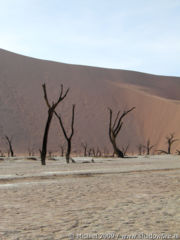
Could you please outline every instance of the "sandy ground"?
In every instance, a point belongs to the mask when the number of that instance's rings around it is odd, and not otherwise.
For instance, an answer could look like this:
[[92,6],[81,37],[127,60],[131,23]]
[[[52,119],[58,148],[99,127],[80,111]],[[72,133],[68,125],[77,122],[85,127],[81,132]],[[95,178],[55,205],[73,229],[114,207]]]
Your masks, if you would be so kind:
[[[13,239],[25,240],[80,239],[121,239],[126,237],[126,239],[151,239],[159,237],[166,239],[180,239],[175,234],[180,235],[180,156],[153,156],[149,157],[128,158],[121,160],[113,159],[95,159],[95,163],[81,163],[85,160],[78,158],[76,164],[65,164],[63,159],[56,161],[48,161],[46,166],[41,166],[39,161],[25,160],[24,158],[0,160],[0,240]],[[85,159],[86,162],[92,159]]]

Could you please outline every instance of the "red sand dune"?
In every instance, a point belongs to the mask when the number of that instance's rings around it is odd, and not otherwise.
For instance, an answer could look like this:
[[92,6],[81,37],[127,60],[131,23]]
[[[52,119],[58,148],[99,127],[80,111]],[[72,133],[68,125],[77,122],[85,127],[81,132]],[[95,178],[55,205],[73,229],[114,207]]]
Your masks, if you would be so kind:
[[[156,149],[165,148],[165,136],[174,131],[178,139],[180,136],[180,77],[171,77],[154,75],[131,71],[99,68],[59,63],[31,58],[16,54],[0,49],[0,134],[2,138],[6,134],[13,137],[15,151],[21,153],[27,151],[28,147],[35,146],[36,152],[41,147],[43,132],[47,116],[47,108],[43,97],[42,84],[46,82],[48,94],[51,100],[56,99],[59,93],[61,82],[65,88],[71,87],[67,97],[59,106],[58,110],[62,115],[67,127],[68,127],[71,114],[72,104],[76,104],[75,127],[75,134],[73,140],[73,151],[82,151],[81,142],[87,142],[89,147],[95,147],[97,146],[103,150],[105,146],[112,151],[108,136],[108,127],[109,115],[106,107],[111,107],[115,112],[135,106],[137,108],[127,116],[122,131],[119,135],[118,142],[119,146],[125,146],[128,142],[130,145],[130,152],[137,151],[137,145],[141,143],[145,143],[146,139],[150,138],[152,143],[156,145]],[[58,121],[54,118],[51,127],[49,138],[49,150],[57,151],[60,145],[64,142],[62,133],[59,127]],[[173,145],[173,152],[180,147],[180,141]],[[2,140],[1,148],[6,148]]]

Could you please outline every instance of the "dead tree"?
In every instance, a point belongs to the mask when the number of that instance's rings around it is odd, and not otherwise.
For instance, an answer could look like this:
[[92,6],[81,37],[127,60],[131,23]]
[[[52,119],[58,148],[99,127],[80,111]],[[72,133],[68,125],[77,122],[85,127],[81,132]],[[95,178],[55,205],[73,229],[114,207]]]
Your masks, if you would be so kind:
[[175,139],[174,137],[174,133],[171,133],[170,135],[166,137],[166,142],[168,146],[168,147],[167,151],[163,150],[157,150],[160,154],[164,154],[162,153],[167,154],[171,154],[171,150],[172,146],[173,143],[179,140],[180,139]]
[[88,151],[88,156],[91,156],[93,151],[91,147]]
[[171,148],[173,143],[177,141],[178,141],[178,139],[174,139],[174,133],[171,133],[169,137],[168,135],[166,138],[168,146],[168,154],[171,154]]
[[64,144],[60,146],[61,152],[61,157],[65,156],[64,155]]
[[66,160],[67,163],[69,163],[70,159],[71,147],[71,143],[72,137],[74,133],[74,121],[75,109],[75,105],[73,105],[72,108],[72,114],[71,129],[71,133],[69,137],[68,138],[67,132],[64,127],[64,124],[63,124],[61,116],[55,112],[55,114],[59,121],[61,129],[62,129],[64,136],[67,142]]
[[97,157],[101,157],[101,149],[100,151],[99,147],[97,147],[96,151],[94,147],[93,147],[89,149],[91,157],[92,156]]
[[91,148],[90,147],[87,151],[88,154],[86,155],[96,157],[101,157],[102,154],[100,149],[98,148],[100,147],[97,147],[96,151],[94,147]]
[[45,128],[43,140],[41,154],[41,161],[42,165],[46,165],[46,158],[47,148],[48,134],[52,118],[55,110],[58,105],[66,96],[69,90],[69,87],[66,91],[64,95],[63,92],[63,85],[61,85],[61,89],[59,97],[55,103],[53,101],[50,105],[48,98],[46,89],[46,85],[44,84],[41,86],[43,87],[44,97],[46,103],[48,108],[48,116]]
[[151,145],[150,143],[150,139],[148,139],[145,146],[144,144],[143,147],[146,151],[146,155],[149,155],[150,153],[150,152],[154,146],[155,145]]
[[121,129],[123,124],[123,121],[122,121],[125,116],[130,112],[136,108],[134,107],[126,111],[124,111],[120,116],[120,111],[118,111],[118,112],[115,119],[113,123],[112,122],[112,109],[109,108],[109,117],[110,115],[109,122],[109,135],[110,141],[113,147],[115,154],[119,157],[123,158],[124,156],[123,151],[122,151],[117,147],[116,140],[117,136]]
[[14,153],[12,145],[12,138],[10,138],[7,136],[5,136],[5,138],[7,141],[9,147],[9,151],[12,158],[14,155]]
[[92,147],[91,150],[93,156],[94,156],[95,158],[96,154],[94,147]]
[[84,152],[84,157],[88,156],[87,155],[87,143],[81,143],[82,148],[83,146]]
[[144,145],[140,144],[137,146],[139,155],[142,155],[143,146]]

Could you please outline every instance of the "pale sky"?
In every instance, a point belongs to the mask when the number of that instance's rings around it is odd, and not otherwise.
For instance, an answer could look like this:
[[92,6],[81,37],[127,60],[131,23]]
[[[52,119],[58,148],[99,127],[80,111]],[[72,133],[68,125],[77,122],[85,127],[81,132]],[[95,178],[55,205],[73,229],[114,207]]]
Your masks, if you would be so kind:
[[68,63],[94,66],[132,70],[156,74],[165,75],[180,76],[180,0],[0,0],[0,48],[8,50],[25,55],[38,58]]

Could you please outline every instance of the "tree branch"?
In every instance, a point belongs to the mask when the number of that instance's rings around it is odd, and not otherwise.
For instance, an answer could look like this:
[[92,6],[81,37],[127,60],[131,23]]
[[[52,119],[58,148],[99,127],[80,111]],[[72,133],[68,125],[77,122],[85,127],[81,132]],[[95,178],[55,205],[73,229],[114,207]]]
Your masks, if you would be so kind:
[[67,141],[69,139],[66,133],[62,120],[60,114],[56,114],[58,113],[55,111],[54,112],[56,116],[59,120],[60,125],[62,129],[64,135]]
[[[122,119],[130,112],[136,108],[134,107],[128,110],[123,112],[123,113],[119,119],[118,123],[114,131],[117,132],[120,126]],[[122,126],[121,125],[121,127],[122,127]]]
[[72,110],[72,116],[71,129],[71,134],[69,138],[71,139],[74,133],[74,115],[75,109],[75,105],[73,105]]
[[49,103],[48,96],[47,98],[46,84],[45,83],[41,86],[43,87],[44,97],[46,103],[48,107],[48,108],[52,108],[51,107]]

